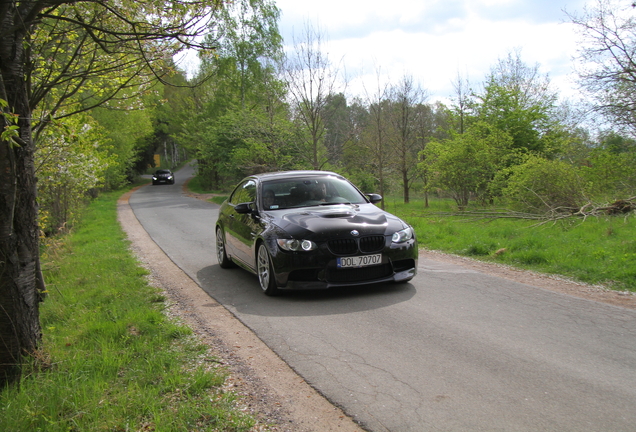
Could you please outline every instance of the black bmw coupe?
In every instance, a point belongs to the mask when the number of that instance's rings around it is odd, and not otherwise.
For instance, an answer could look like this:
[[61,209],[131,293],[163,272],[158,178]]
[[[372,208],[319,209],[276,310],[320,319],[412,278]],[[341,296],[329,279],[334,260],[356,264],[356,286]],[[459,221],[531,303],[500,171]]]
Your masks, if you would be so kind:
[[413,278],[417,271],[418,249],[414,231],[407,223],[375,206],[383,197],[376,194],[364,194],[344,177],[333,172],[319,171],[290,171],[249,176],[241,181],[221,207],[216,225],[216,242],[218,263],[223,269],[237,265],[257,275],[261,287],[266,295],[276,295],[283,289],[317,289],[386,282],[404,282]]
[[175,180],[174,173],[167,169],[159,169],[153,174],[152,179],[152,185],[165,184],[174,184]]

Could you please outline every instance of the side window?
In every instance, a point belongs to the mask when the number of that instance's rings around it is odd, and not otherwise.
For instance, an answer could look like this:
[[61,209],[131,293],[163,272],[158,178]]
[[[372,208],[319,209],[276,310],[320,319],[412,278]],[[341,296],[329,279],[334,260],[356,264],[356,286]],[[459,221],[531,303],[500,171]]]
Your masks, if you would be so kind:
[[234,205],[241,203],[250,202],[254,202],[256,198],[256,184],[254,180],[246,180],[237,186],[230,198],[229,202]]

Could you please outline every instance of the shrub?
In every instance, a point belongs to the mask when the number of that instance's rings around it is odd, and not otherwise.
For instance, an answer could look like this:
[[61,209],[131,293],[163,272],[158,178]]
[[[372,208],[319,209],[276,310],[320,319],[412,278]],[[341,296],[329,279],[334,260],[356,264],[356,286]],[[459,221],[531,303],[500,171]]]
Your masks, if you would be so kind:
[[575,167],[565,162],[557,160],[550,160],[532,156],[525,163],[512,167],[509,171],[510,175],[503,190],[504,197],[508,199],[513,208],[520,211],[543,214],[552,212],[563,213],[575,212],[588,201],[584,191],[584,185]]

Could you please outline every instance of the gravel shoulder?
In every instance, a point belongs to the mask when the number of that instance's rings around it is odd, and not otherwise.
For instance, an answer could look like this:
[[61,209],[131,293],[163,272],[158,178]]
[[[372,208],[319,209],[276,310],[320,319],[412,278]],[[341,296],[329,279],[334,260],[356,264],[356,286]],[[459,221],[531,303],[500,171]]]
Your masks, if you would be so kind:
[[[263,430],[287,432],[336,431],[349,432],[364,431],[361,427],[308,384],[246,327],[227,310],[201,290],[197,284],[174,264],[152,240],[139,223],[128,203],[132,191],[122,196],[118,203],[118,218],[131,243],[131,249],[150,272],[152,283],[164,290],[171,303],[170,313],[190,326],[203,342],[208,344],[230,374],[226,384],[228,389],[241,396],[241,405],[259,421],[255,431]],[[437,252],[421,250],[419,257],[467,267],[477,271],[548,290],[636,310],[636,295],[578,283],[560,278]],[[184,190],[187,195],[201,199],[207,199],[211,196],[195,194]]]

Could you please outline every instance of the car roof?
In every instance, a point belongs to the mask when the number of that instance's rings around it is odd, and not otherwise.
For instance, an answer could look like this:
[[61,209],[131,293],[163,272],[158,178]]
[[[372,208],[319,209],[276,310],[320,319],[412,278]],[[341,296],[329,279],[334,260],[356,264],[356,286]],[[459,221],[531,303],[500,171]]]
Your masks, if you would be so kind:
[[290,171],[284,171],[255,174],[248,177],[253,178],[261,181],[266,180],[280,179],[284,179],[289,178],[289,179],[306,177],[311,176],[321,176],[330,175],[339,177],[343,177],[341,175],[333,172],[328,171],[310,170],[294,170]]

